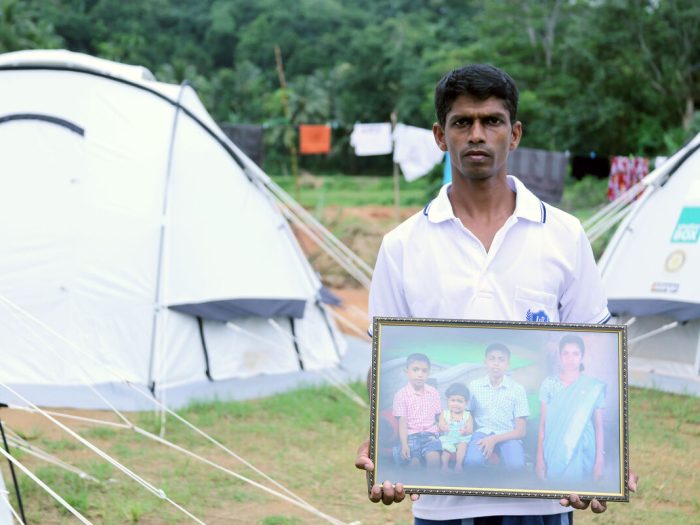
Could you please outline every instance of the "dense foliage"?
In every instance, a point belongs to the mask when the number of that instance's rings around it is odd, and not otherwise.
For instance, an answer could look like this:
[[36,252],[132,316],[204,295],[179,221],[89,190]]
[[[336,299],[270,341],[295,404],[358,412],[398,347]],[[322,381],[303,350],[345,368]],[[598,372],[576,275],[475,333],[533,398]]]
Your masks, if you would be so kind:
[[[387,159],[357,159],[347,154],[349,129],[356,121],[387,121],[393,109],[404,123],[427,127],[433,123],[432,91],[438,78],[451,68],[467,62],[489,62],[508,70],[521,87],[521,118],[526,129],[523,145],[580,153],[595,151],[601,154],[665,154],[682,143],[700,127],[697,105],[700,98],[700,4],[695,0],[445,0],[298,0],[145,0],[137,2],[110,0],[0,0],[0,52],[30,48],[64,48],[120,61],[145,65],[162,81],[177,82],[187,79],[195,85],[214,117],[223,122],[269,124],[268,141],[281,146],[286,118],[282,100],[288,100],[292,123],[336,122],[333,154],[322,160],[323,166],[352,172],[389,167]],[[280,47],[288,88],[281,89],[275,61],[274,46]],[[307,167],[316,161],[305,159]]]

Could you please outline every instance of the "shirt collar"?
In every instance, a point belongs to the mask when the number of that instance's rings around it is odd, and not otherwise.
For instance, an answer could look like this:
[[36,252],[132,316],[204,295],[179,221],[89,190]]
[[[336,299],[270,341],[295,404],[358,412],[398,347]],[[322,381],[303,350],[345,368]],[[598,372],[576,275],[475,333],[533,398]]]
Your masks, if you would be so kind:
[[[505,375],[501,383],[498,388],[509,388],[513,384],[513,380],[511,379],[509,375]],[[488,375],[477,380],[477,385],[484,387],[491,387],[491,384]]]
[[[520,218],[534,222],[541,223],[546,223],[546,209],[544,203],[529,190],[525,186],[522,182],[514,176],[508,175],[507,180],[509,186],[516,194],[516,207],[513,215],[517,218]],[[451,183],[442,186],[436,198],[432,201],[424,208],[423,212],[431,222],[437,223],[456,218],[453,211],[448,195],[448,192],[451,187]]]

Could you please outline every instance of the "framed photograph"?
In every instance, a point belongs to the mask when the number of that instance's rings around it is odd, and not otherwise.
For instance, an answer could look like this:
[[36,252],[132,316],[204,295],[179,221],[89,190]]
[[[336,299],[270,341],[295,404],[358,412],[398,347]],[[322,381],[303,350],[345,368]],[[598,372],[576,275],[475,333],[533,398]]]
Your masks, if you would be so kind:
[[611,501],[628,501],[627,374],[627,334],[625,325],[602,325],[414,319],[374,317],[370,437],[370,456],[376,467],[369,480],[369,486],[386,481],[403,483],[407,493],[551,498],[556,499],[572,494]]

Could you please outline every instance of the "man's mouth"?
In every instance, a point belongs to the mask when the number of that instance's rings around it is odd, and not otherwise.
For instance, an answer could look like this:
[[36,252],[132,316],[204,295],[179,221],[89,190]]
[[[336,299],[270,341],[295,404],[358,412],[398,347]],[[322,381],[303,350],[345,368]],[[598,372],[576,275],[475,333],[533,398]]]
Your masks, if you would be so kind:
[[480,161],[485,159],[489,157],[490,156],[488,152],[484,150],[471,150],[466,152],[464,156],[474,161]]

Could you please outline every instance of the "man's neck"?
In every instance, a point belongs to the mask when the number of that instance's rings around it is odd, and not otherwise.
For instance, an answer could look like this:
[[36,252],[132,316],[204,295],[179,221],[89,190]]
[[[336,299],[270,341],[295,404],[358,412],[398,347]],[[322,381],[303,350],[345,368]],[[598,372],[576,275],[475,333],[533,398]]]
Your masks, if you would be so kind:
[[463,178],[458,175],[453,181],[448,196],[455,216],[460,219],[461,223],[473,233],[482,243],[487,252],[496,233],[513,213],[515,209],[516,196],[509,186],[505,173],[504,175],[483,180],[474,180]]
[[503,384],[504,376],[501,376],[497,378],[493,378],[489,377],[489,381],[490,385],[494,388],[498,388],[499,387]]
[[411,383],[409,383],[414,392],[418,393],[422,393],[424,390],[424,384],[416,386]]

